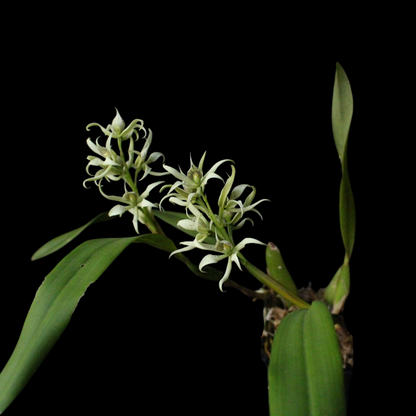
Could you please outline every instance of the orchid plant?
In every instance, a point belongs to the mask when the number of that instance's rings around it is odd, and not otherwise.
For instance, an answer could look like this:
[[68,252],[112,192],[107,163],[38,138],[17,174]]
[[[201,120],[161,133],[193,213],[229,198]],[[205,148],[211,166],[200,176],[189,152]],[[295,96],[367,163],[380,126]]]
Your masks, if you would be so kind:
[[[339,415],[347,413],[343,369],[352,365],[352,338],[343,324],[341,312],[349,292],[349,266],[355,234],[355,212],[347,165],[347,141],[352,115],[352,97],[348,79],[341,66],[337,63],[335,78],[332,113],[334,139],[341,162],[342,174],[340,197],[340,223],[345,252],[344,262],[326,288],[312,295],[298,288],[290,275],[276,246],[248,236],[238,239],[233,231],[243,229],[247,223],[254,225],[253,214],[262,218],[258,205],[271,202],[266,198],[255,201],[256,187],[248,184],[235,185],[236,169],[234,161],[230,159],[219,160],[209,169],[205,168],[206,151],[196,166],[190,156],[190,166],[186,171],[178,170],[165,163],[165,157],[161,152],[148,153],[152,142],[152,131],[145,128],[142,120],[136,119],[127,126],[116,108],[115,119],[105,128],[97,123],[88,124],[87,130],[98,127],[105,136],[105,147],[87,138],[87,145],[94,154],[87,157],[85,187],[96,186],[103,197],[116,203],[110,210],[99,215],[83,226],[51,240],[34,253],[33,260],[41,258],[58,250],[76,237],[91,224],[104,221],[108,218],[132,214],[134,237],[89,240],[83,243],[64,258],[46,278],[37,293],[28,314],[15,350],[0,375],[0,414],[8,407],[24,387],[66,327],[75,308],[88,286],[98,278],[126,247],[133,243],[144,243],[159,249],[180,260],[197,276],[218,282],[221,292],[230,287],[240,290],[244,294],[265,302],[264,310],[263,357],[268,367],[269,399],[270,415]],[[260,283],[258,290],[252,291],[230,279],[234,263],[240,271],[244,268]],[[263,247],[266,253],[266,267],[253,265],[245,256],[248,244]],[[162,227],[160,222],[173,226],[188,236],[176,246]],[[119,195],[109,195],[105,185],[110,182],[122,182]],[[186,255],[191,250],[204,251],[197,266]],[[209,184],[215,180],[223,185],[219,195],[213,195]],[[174,178],[171,185],[162,179],[146,183],[154,177]],[[229,172],[227,177],[219,175],[220,167]],[[227,260],[225,268],[215,268],[223,260]],[[156,202],[157,188],[162,196]],[[176,209],[166,209],[168,203]]]

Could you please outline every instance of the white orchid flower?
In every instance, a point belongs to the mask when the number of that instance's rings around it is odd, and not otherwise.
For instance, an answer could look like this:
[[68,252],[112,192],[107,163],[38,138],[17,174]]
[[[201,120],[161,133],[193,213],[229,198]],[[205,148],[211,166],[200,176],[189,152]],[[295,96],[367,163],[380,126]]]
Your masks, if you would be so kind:
[[154,172],[148,165],[152,163],[161,157],[162,157],[164,162],[164,155],[159,152],[154,152],[147,158],[148,151],[152,141],[152,132],[149,128],[149,135],[141,151],[137,151],[133,150],[129,153],[138,155],[135,160],[133,166],[136,170],[136,178],[140,171],[144,171],[143,175],[140,180],[143,180],[148,174],[156,176],[161,176],[168,175],[170,172]]
[[216,245],[201,243],[196,237],[193,241],[183,242],[179,243],[187,247],[176,250],[169,255],[171,256],[176,254],[176,253],[188,251],[197,248],[203,250],[213,251],[219,253],[218,255],[210,254],[206,255],[201,261],[198,268],[201,270],[206,266],[210,264],[216,263],[224,259],[228,258],[226,270],[219,283],[220,290],[223,291],[223,285],[228,279],[230,275],[232,267],[232,263],[235,262],[240,270],[242,270],[238,257],[238,252],[242,250],[247,244],[254,244],[267,245],[260,241],[252,238],[246,238],[234,247],[232,243],[224,240],[220,241],[218,239]]
[[136,135],[136,139],[138,139],[139,135],[138,131],[145,130],[143,120],[137,119],[133,120],[127,128],[125,128],[125,122],[121,117],[116,107],[116,115],[111,125],[108,125],[106,129],[97,123],[90,123],[87,127],[87,131],[89,131],[89,128],[93,126],[98,126],[102,131],[106,135],[116,139],[126,140],[132,137],[133,133]]
[[[246,184],[238,185],[230,192],[235,176],[235,168],[232,164],[232,172],[230,176],[227,180],[221,192],[218,203],[220,210],[220,218],[224,225],[233,225],[237,229],[241,228],[246,221],[254,222],[249,218],[247,218],[238,223],[246,212],[251,211],[255,212],[262,218],[260,212],[254,208],[262,202],[270,200],[266,199],[263,199],[253,204],[251,204],[256,194],[256,190],[255,187]],[[252,191],[248,196],[244,202],[238,199],[246,189],[251,187]]]
[[191,250],[194,248],[199,248],[206,249],[206,246],[199,246],[211,233],[211,225],[205,217],[202,212],[199,211],[197,207],[192,204],[189,204],[188,208],[192,213],[194,215],[190,216],[187,211],[188,219],[178,221],[177,226],[186,230],[190,231],[194,231],[197,233],[193,242],[185,242],[180,244],[188,245],[186,247],[175,251],[169,256],[171,256],[177,253]]
[[144,192],[140,195],[134,192],[126,192],[123,197],[111,196],[105,194],[102,190],[101,184],[99,184],[99,189],[101,193],[105,198],[122,203],[123,205],[119,204],[115,206],[110,210],[108,215],[111,217],[117,215],[122,216],[126,211],[130,212],[133,216],[133,225],[135,230],[137,234],[139,234],[138,225],[139,220],[142,224],[146,224],[142,218],[143,214],[142,213],[142,208],[157,208],[157,205],[151,202],[146,199],[152,189],[164,182],[160,181],[149,185]]
[[[87,165],[86,169],[87,173],[93,177],[84,181],[84,187],[86,187],[85,183],[89,181],[97,181],[103,178],[110,180],[117,181],[122,178],[123,170],[123,160],[111,149],[111,136],[107,139],[105,147],[100,146],[97,139],[95,145],[88,137],[87,144],[90,149],[101,157],[93,156],[89,156],[86,158],[90,161]],[[90,166],[97,166],[102,168],[92,175],[89,170]]]
[[[168,194],[163,199],[173,195],[171,195],[175,189],[176,193],[174,196],[183,201],[187,200],[189,195],[195,193],[200,194],[203,190],[209,179],[214,178],[223,180],[219,175],[215,173],[216,169],[223,163],[228,161],[232,162],[232,160],[228,159],[221,160],[211,167],[205,175],[203,172],[203,166],[206,154],[206,151],[201,158],[198,167],[194,165],[190,156],[191,166],[186,175],[181,170],[179,171],[167,165],[163,165],[166,170],[179,180],[173,184]],[[182,186],[182,189],[178,188]]]
[[[229,242],[224,240],[216,243],[214,251],[222,254],[217,255],[209,254],[204,257],[201,261],[199,265],[199,269],[202,270],[206,266],[210,264],[216,263],[222,260],[227,258],[228,260],[225,272],[219,283],[219,287],[222,292],[223,290],[223,285],[228,279],[230,275],[232,267],[232,262],[236,263],[239,269],[242,270],[238,257],[238,252],[242,250],[247,244],[255,244],[266,245],[258,240],[251,238],[245,238],[238,244],[234,246]],[[210,247],[209,250],[213,250]]]

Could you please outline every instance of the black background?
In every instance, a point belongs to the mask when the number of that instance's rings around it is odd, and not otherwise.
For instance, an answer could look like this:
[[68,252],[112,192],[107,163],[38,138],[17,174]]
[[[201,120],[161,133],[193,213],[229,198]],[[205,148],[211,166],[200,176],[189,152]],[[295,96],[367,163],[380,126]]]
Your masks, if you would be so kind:
[[[3,217],[14,226],[2,230],[8,243],[2,251],[8,271],[3,273],[0,310],[2,326],[0,368],[12,352],[33,297],[42,280],[62,257],[81,242],[91,238],[134,235],[129,213],[116,221],[91,227],[67,247],[45,259],[31,263],[31,254],[49,239],[84,224],[99,213],[112,207],[112,203],[102,198],[95,187],[84,189],[86,156],[91,153],[85,139],[98,137],[99,130],[85,131],[87,123],[111,124],[117,106],[126,123],[140,117],[153,132],[152,150],[164,153],[168,165],[188,169],[190,153],[196,163],[207,149],[206,169],[222,158],[233,158],[237,171],[235,184],[246,183],[256,186],[258,199],[269,198],[259,208],[265,220],[255,217],[255,228],[247,226],[241,234],[277,244],[298,287],[311,284],[316,290],[326,285],[344,259],[338,219],[338,195],[341,173],[331,129],[331,103],[336,61],[342,64],[351,82],[355,105],[349,145],[350,175],[357,208],[357,236],[351,268],[351,290],[344,316],[356,343],[356,364],[351,390],[351,406],[369,395],[361,385],[376,382],[377,359],[371,353],[371,334],[358,316],[370,290],[363,282],[371,267],[364,260],[370,240],[371,219],[367,214],[372,203],[371,184],[374,180],[370,150],[363,142],[368,135],[366,123],[367,81],[371,72],[370,58],[365,54],[357,56],[356,44],[335,42],[330,31],[319,39],[311,38],[309,29],[283,30],[281,18],[269,22],[247,16],[233,24],[217,19],[205,25],[198,21],[167,28],[156,19],[150,29],[134,24],[118,29],[90,16],[88,35],[78,29],[86,22],[73,21],[63,29],[57,21],[27,34],[25,43],[13,48],[9,78],[13,93],[8,97],[2,126],[7,132],[3,157],[11,163],[2,171],[7,200],[3,200]],[[183,414],[268,414],[266,368],[260,358],[260,337],[262,330],[262,305],[231,289],[222,294],[216,284],[199,279],[164,253],[143,245],[128,247],[82,298],[66,331],[22,393],[8,409],[7,414],[23,414],[29,409],[41,409],[44,415],[68,412],[160,414],[176,410]],[[245,248],[245,256],[264,269],[264,250],[254,245]],[[256,290],[260,285],[247,273],[233,268],[232,279]],[[178,244],[182,236],[164,227]],[[218,171],[224,175],[230,170],[224,165]],[[212,180],[213,194],[221,188]],[[159,199],[158,191],[153,191],[151,201]]]

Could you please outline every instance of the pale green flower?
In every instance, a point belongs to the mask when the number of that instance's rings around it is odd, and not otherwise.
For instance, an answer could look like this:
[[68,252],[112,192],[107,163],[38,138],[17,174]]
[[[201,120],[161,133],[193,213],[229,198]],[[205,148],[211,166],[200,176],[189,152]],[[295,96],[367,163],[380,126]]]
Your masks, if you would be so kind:
[[224,259],[228,259],[226,269],[224,274],[219,283],[219,287],[222,292],[223,290],[223,285],[228,279],[230,275],[232,267],[232,262],[236,263],[239,269],[242,270],[238,257],[238,252],[242,250],[247,244],[255,244],[266,245],[258,240],[251,238],[244,238],[240,243],[235,246],[231,243],[225,240],[221,241],[217,241],[214,250],[211,248],[205,248],[208,250],[215,251],[222,254],[217,255],[209,254],[204,257],[201,261],[199,265],[199,269],[202,270],[206,266],[210,264],[216,263]]
[[[88,156],[89,162],[86,169],[88,174],[93,177],[83,182],[93,181],[96,182],[104,178],[108,181],[112,180],[116,181],[130,177],[129,169],[135,169],[134,183],[137,183],[137,179],[140,172],[144,171],[140,180],[144,179],[147,175],[161,176],[170,174],[167,172],[155,172],[149,165],[161,157],[164,159],[163,153],[155,152],[148,156],[149,148],[152,142],[152,132],[149,128],[149,136],[146,138],[147,133],[143,125],[137,126],[137,122],[142,120],[135,120],[136,124],[132,123],[128,128],[124,130],[124,123],[117,110],[117,114],[111,125],[104,129],[96,123],[90,124],[87,128],[94,125],[98,125],[105,133],[108,136],[105,147],[100,146],[97,139],[95,144],[89,139],[87,139],[87,145],[99,156]],[[111,146],[111,138],[119,137],[121,141],[129,138],[128,159],[126,161],[120,145],[120,155],[115,152]],[[135,129],[143,129],[145,133],[143,139],[146,139],[141,152],[134,150],[134,140],[131,133],[135,132],[138,138],[138,133]],[[90,173],[90,166],[96,166],[101,168],[94,174]]]
[[137,156],[132,166],[136,169],[136,178],[140,171],[144,171],[143,175],[140,180],[143,180],[148,174],[156,176],[161,176],[168,175],[170,172],[154,172],[148,165],[152,163],[161,157],[162,157],[164,162],[164,155],[159,152],[154,152],[147,157],[148,151],[152,141],[152,132],[149,128],[149,134],[143,147],[141,151],[132,150],[133,154],[137,155]]
[[203,171],[203,166],[206,154],[206,151],[201,158],[198,166],[195,166],[190,157],[191,166],[186,175],[181,170],[179,171],[167,165],[163,165],[166,170],[179,180],[172,185],[171,185],[168,193],[161,201],[169,197],[171,202],[181,205],[187,206],[195,194],[202,194],[209,179],[214,178],[223,180],[219,175],[215,173],[218,167],[223,163],[228,161],[232,162],[232,160],[228,159],[221,160],[211,167],[205,175]]
[[202,243],[196,237],[193,241],[183,242],[179,243],[187,247],[172,252],[170,256],[175,255],[176,253],[188,251],[197,248],[203,250],[213,251],[219,253],[218,255],[210,254],[206,255],[201,261],[198,268],[201,270],[206,266],[220,261],[227,258],[228,260],[225,273],[218,284],[221,291],[224,291],[222,287],[225,281],[229,278],[231,271],[233,262],[235,262],[240,270],[242,270],[238,257],[238,252],[242,250],[247,244],[255,244],[266,245],[258,240],[251,238],[245,238],[240,243],[235,246],[230,242],[223,240],[221,241],[217,239],[217,243],[215,245]]
[[[177,226],[185,230],[192,231],[196,232],[195,240],[201,244],[212,232],[210,222],[206,219],[203,213],[194,205],[190,203],[187,210],[188,219],[178,221]],[[185,251],[189,250],[194,247],[188,247],[175,251]],[[190,210],[193,215],[188,215],[188,209]]]
[[[107,139],[105,147],[100,146],[97,139],[95,145],[88,137],[87,144],[93,152],[101,157],[93,156],[89,156],[86,158],[90,161],[87,165],[86,169],[87,173],[93,177],[84,181],[84,187],[86,182],[91,181],[97,181],[103,178],[110,180],[117,181],[121,179],[123,174],[123,167],[124,163],[120,156],[116,154],[114,150],[111,147],[111,136]],[[90,166],[97,166],[102,168],[92,175],[89,170]]]
[[116,139],[126,140],[132,137],[133,133],[136,135],[136,139],[138,139],[139,135],[138,131],[145,130],[143,124],[143,120],[137,119],[133,120],[127,128],[125,128],[125,122],[121,117],[116,107],[116,116],[113,120],[112,124],[107,126],[107,128],[102,127],[99,123],[90,123],[87,127],[87,131],[89,131],[89,128],[93,126],[98,126],[102,131],[106,135]]
[[[221,223],[225,225],[233,225],[235,229],[239,229],[247,221],[253,222],[251,218],[246,218],[240,222],[243,216],[247,212],[252,211],[258,214],[262,218],[260,212],[254,208],[262,202],[270,200],[266,199],[263,199],[253,204],[252,203],[256,194],[256,190],[255,187],[246,184],[238,185],[230,192],[235,176],[235,168],[232,164],[232,172],[230,176],[227,180],[224,187],[221,192],[218,203],[219,209],[219,215]],[[248,195],[243,203],[239,198],[247,188],[251,188],[252,192]]]
[[134,192],[126,192],[123,197],[111,196],[105,194],[102,190],[101,182],[99,185],[99,189],[101,193],[105,198],[122,203],[123,205],[118,204],[113,207],[109,212],[108,216],[115,216],[117,215],[122,216],[126,211],[130,212],[133,216],[133,225],[135,230],[139,235],[138,224],[138,220],[143,224],[145,224],[144,218],[142,213],[142,209],[147,208],[157,208],[157,205],[151,202],[146,199],[152,189],[164,182],[160,181],[149,185],[144,192],[140,195]]

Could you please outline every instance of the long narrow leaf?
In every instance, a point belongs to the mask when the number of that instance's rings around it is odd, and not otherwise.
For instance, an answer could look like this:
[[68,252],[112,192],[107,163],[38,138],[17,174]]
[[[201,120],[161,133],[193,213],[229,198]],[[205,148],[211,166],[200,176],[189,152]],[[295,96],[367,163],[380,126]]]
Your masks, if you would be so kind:
[[314,415],[318,416],[325,415],[341,415],[346,414],[346,405],[344,379],[342,363],[342,358],[332,318],[326,306],[321,302],[315,302],[304,317],[303,330],[303,336],[305,348],[305,353],[306,375],[308,382],[308,391],[310,411],[309,415]]
[[100,239],[84,242],[64,258],[45,279],[37,292],[26,319],[19,339],[11,357],[0,375],[0,413],[4,411],[24,387],[58,339],[68,324],[76,306],[90,284],[96,280],[128,245],[142,237],[118,239]]
[[290,314],[282,320],[274,336],[271,357],[268,370],[269,388],[269,398],[270,416],[274,416],[309,415],[308,411],[309,407],[308,384],[305,376],[305,356],[302,333],[302,324],[306,313],[306,309],[301,309]]
[[353,111],[353,99],[350,84],[347,76],[344,70],[340,64],[336,63],[335,79],[333,92],[332,113],[332,126],[335,143],[340,158],[342,159],[346,151],[348,137]]
[[[146,234],[129,238],[97,239],[84,242],[65,257],[48,275],[38,290],[27,316],[20,336],[12,355],[0,375],[0,414],[5,410],[25,386],[66,328],[79,301],[90,284],[96,281],[99,277],[127,246],[133,243],[144,243],[170,253],[177,249],[172,241],[164,235]],[[178,258],[199,276],[218,281],[223,275],[218,271],[210,267],[205,274],[200,272],[197,266],[190,262],[184,255]]]
[[44,257],[55,252],[60,249],[66,245],[79,235],[84,230],[91,225],[95,223],[107,221],[111,219],[108,215],[108,211],[100,214],[84,225],[74,230],[70,231],[55,238],[51,240],[38,249],[32,256],[32,260],[36,260]]
[[355,210],[354,201],[349,178],[347,159],[347,146],[349,133],[353,111],[353,99],[350,84],[347,76],[344,70],[338,62],[336,68],[333,96],[332,109],[332,128],[335,143],[342,167],[342,177],[340,191],[340,205],[339,203],[341,233],[348,259],[351,257],[355,236]]
[[301,415],[316,416],[340,416],[346,414],[346,407],[342,361],[340,350],[331,315],[323,302],[314,301],[310,309],[296,310],[283,319],[276,332],[273,341],[271,357],[268,370],[269,384],[269,403],[271,416],[297,416]]
[[195,231],[185,230],[177,226],[177,223],[181,220],[188,219],[187,214],[183,213],[168,211],[154,210],[151,212],[155,215],[154,216],[158,218],[172,226],[192,236],[193,236],[197,235]]
[[356,217],[354,199],[350,182],[349,177],[347,161],[346,155],[343,160],[343,174],[341,182],[339,207],[341,232],[348,262],[351,257],[355,239]]

